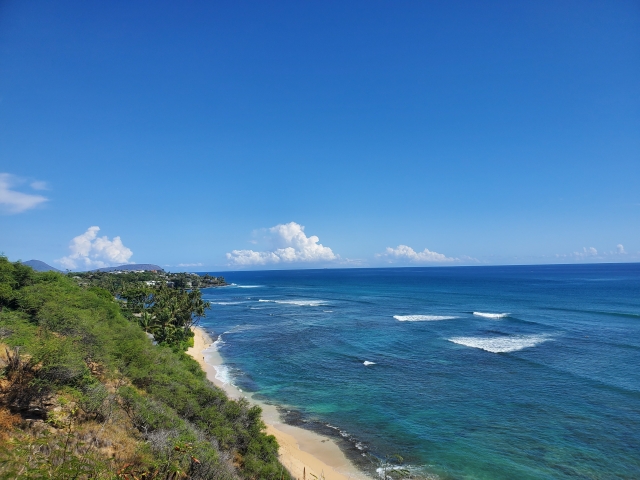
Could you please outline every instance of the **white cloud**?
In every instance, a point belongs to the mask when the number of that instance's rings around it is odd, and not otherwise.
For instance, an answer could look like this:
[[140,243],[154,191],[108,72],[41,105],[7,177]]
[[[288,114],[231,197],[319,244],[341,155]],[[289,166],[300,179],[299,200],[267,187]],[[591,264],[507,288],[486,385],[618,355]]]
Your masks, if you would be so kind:
[[586,248],[588,247],[583,247],[583,251],[581,252],[574,252],[573,255],[577,258],[581,259],[590,257],[594,257],[598,255],[598,252],[596,248],[592,247]]
[[14,190],[13,187],[22,182],[19,178],[11,174],[5,173],[0,173],[0,208],[7,213],[13,214],[20,213],[33,208],[47,201],[49,201],[45,196],[29,194]]
[[176,265],[179,267],[200,267],[205,265],[202,263],[181,263]]
[[[629,255],[622,244],[617,244],[615,250],[603,251],[599,251],[594,247],[583,247],[582,251],[576,251],[570,254],[556,254],[555,257],[558,258],[573,259],[579,261],[612,261],[612,256],[614,257],[622,255]],[[620,260],[619,256],[617,261]],[[632,256],[631,258],[636,258]]]
[[387,246],[385,253],[375,255],[378,257],[383,257],[391,260],[406,261],[418,263],[439,263],[454,262],[460,260],[457,258],[448,257],[445,255],[437,252],[431,251],[426,248],[421,252],[414,251],[411,247],[404,245],[398,245],[395,249]]
[[307,236],[304,231],[304,227],[295,222],[280,224],[266,230],[266,239],[271,246],[270,250],[265,251],[243,250],[234,250],[226,255],[231,265],[242,266],[305,262],[310,263],[328,262],[340,259],[331,249],[320,244],[317,236]]
[[97,232],[101,229],[97,226],[92,226],[84,233],[73,238],[69,246],[71,254],[56,261],[66,268],[71,269],[84,268],[88,269],[115,266],[128,263],[133,253],[130,249],[124,246],[119,236],[114,237],[113,240],[109,240],[107,236],[98,237]]
[[30,183],[31,188],[35,190],[48,190],[49,188],[47,182],[41,181],[34,181]]

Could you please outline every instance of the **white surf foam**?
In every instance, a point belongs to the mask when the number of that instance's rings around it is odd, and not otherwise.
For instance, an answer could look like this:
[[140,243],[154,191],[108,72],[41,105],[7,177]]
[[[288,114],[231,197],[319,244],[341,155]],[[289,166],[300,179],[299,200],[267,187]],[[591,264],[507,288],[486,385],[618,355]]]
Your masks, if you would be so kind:
[[211,348],[216,351],[219,350],[220,347],[225,344],[225,343],[222,337],[222,334],[220,334],[216,340],[212,343],[210,348]]
[[414,476],[428,480],[440,480],[439,476],[435,474],[425,472],[423,467],[412,465],[389,465],[386,467],[380,467],[376,469],[376,472],[380,478],[392,478],[392,473],[394,471],[398,472],[393,477],[394,478],[399,477],[398,473],[402,471],[409,471],[409,477],[401,477],[404,478],[414,478]]
[[276,301],[276,303],[288,304],[300,306],[320,306],[325,305],[328,303],[324,301]]
[[240,324],[231,328],[230,330],[223,332],[223,334],[234,334],[247,331],[249,330],[253,330],[260,327],[259,325],[249,324]]
[[231,384],[231,380],[232,380],[230,372],[229,367],[223,364],[219,365],[213,365],[216,372],[215,378],[224,384]]
[[399,321],[435,321],[455,319],[459,317],[453,316],[426,315],[395,315],[393,318]]
[[377,363],[369,361],[364,361],[363,363],[365,366],[374,365]]
[[497,337],[455,337],[448,339],[450,342],[469,347],[481,349],[493,353],[505,353],[518,351],[526,348],[530,348],[552,339],[549,335],[520,335],[519,336]]
[[[395,478],[395,476],[400,476],[397,474],[404,471],[408,471],[410,476],[408,478],[413,478],[413,474],[419,472],[418,468],[414,466],[404,465],[389,465],[386,467],[380,467],[376,469],[376,472],[380,478],[387,479],[385,478]],[[429,480],[439,478],[428,475],[427,477]],[[394,477],[392,477],[392,471],[397,471]],[[425,478],[421,476],[420,478]],[[406,478],[408,477],[401,477]]]
[[233,284],[238,288],[261,288],[264,286],[258,285],[237,285]]
[[473,315],[482,317],[487,318],[496,319],[508,317],[511,314],[507,313],[491,313],[477,312],[473,312]]
[[317,306],[326,305],[327,302],[319,300],[269,300],[259,299],[258,302],[267,302],[281,304],[285,304],[299,306]]
[[218,305],[235,305],[245,303],[243,302],[238,301],[236,302],[212,302],[213,304]]

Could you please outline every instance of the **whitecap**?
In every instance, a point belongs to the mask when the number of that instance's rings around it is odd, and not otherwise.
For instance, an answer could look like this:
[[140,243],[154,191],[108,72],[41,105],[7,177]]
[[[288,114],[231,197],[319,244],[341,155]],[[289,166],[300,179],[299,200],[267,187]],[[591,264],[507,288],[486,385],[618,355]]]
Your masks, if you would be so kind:
[[319,306],[324,305],[328,302],[318,300],[314,300],[286,301],[282,300],[284,301],[275,301],[275,303],[282,304],[286,304],[300,306]]
[[238,288],[261,288],[264,286],[260,285],[237,285],[233,284]]
[[547,341],[551,340],[551,337],[547,335],[520,335],[516,336],[496,337],[455,337],[447,339],[451,342],[468,347],[481,349],[493,353],[505,353],[518,351],[527,348],[533,347]]
[[253,330],[260,327],[258,325],[248,324],[240,324],[231,328],[230,330],[223,332],[223,334],[232,334],[243,332],[250,330]]
[[327,302],[319,300],[269,300],[259,299],[258,302],[268,302],[272,303],[292,305],[299,306],[317,306],[326,305]]
[[393,318],[399,321],[435,321],[455,319],[459,317],[453,316],[426,315],[395,315]]
[[491,313],[477,312],[473,312],[473,315],[482,317],[487,318],[496,319],[508,317],[511,314],[507,313]]
[[241,302],[237,301],[238,302],[212,302],[213,304],[218,305],[235,305],[244,303],[245,302]]
[[371,365],[375,365],[377,363],[369,361],[365,361],[364,360],[363,365],[367,366]]

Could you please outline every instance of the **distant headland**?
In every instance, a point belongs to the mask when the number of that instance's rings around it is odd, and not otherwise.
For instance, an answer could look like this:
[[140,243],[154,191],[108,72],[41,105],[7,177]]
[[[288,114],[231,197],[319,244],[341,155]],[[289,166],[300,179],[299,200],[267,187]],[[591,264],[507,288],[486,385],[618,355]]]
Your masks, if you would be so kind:
[[[125,264],[119,266],[98,268],[98,269],[89,270],[95,272],[114,272],[118,271],[127,272],[135,271],[140,272],[146,271],[157,272],[164,272],[163,268],[154,264]],[[64,272],[40,260],[33,259],[28,261],[22,262],[22,264],[30,267],[34,270],[40,272],[51,271],[60,272]]]
[[151,264],[125,264],[120,266],[110,267],[106,267],[93,270],[91,271],[104,272],[108,272],[121,271],[125,272],[132,271],[141,271],[164,272],[163,268],[157,265]]
[[22,264],[30,267],[34,270],[38,272],[53,271],[62,273],[62,271],[53,267],[42,261],[33,259],[28,261],[22,263]]

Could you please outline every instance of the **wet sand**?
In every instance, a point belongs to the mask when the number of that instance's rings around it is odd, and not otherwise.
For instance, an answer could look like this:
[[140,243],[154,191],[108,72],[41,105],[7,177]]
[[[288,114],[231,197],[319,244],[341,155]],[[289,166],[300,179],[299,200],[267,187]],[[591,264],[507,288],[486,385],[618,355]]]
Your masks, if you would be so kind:
[[335,442],[330,438],[308,430],[283,423],[276,407],[256,400],[250,394],[243,392],[231,384],[224,382],[215,367],[223,364],[220,354],[212,345],[213,341],[204,329],[195,327],[194,346],[186,352],[199,362],[206,374],[208,379],[225,391],[230,398],[237,399],[243,397],[247,398],[251,403],[259,405],[262,409],[262,416],[267,428],[267,433],[275,436],[280,446],[279,457],[281,462],[295,478],[311,480],[323,478],[327,480],[370,479],[351,463]]

